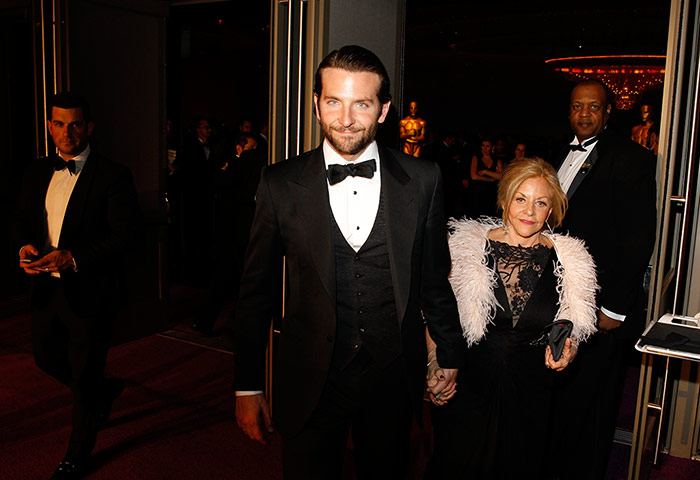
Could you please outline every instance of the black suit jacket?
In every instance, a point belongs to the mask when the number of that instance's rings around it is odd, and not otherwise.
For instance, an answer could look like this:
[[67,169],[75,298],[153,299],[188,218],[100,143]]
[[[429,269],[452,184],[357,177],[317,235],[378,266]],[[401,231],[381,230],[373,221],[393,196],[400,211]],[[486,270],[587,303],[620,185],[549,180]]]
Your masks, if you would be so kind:
[[[588,158],[591,167],[577,186],[575,181],[569,191],[569,207],[561,229],[584,241],[596,263],[599,284],[601,288],[597,298],[598,305],[616,313],[629,315],[616,334],[624,337],[638,335],[643,327],[644,319],[642,313],[645,299],[642,294],[643,277],[655,244],[656,216],[656,161],[649,151],[606,128],[598,137],[598,142]],[[560,154],[558,164],[562,164],[569,150],[567,146]]]
[[[91,152],[84,165],[70,197],[63,220],[58,249],[69,250],[75,259],[78,271],[68,270],[61,272],[61,280],[67,300],[76,314],[83,316],[92,316],[116,307],[122,302],[125,292],[122,273],[123,253],[135,244],[140,226],[140,213],[131,173],[127,168]],[[33,244],[41,252],[46,240],[45,203],[46,193],[54,171],[55,157],[37,159],[27,170],[17,211],[16,230],[17,250],[26,244]],[[33,282],[32,305],[40,308],[46,304],[50,278],[44,273],[32,277]]]
[[[282,256],[286,256],[286,303],[277,352],[274,390],[276,423],[281,433],[292,435],[301,429],[319,400],[331,362],[336,332],[336,278],[331,225],[331,217],[322,147],[295,158],[267,167],[263,170],[256,198],[257,204],[234,327],[235,371],[234,387],[238,390],[262,390],[264,383],[265,351],[269,328],[281,286],[275,282],[282,265]],[[382,190],[385,205],[388,247],[404,358],[413,390],[413,398],[419,403],[424,382],[426,351],[422,310],[433,338],[438,345],[438,360],[442,367],[459,367],[463,360],[463,344],[455,300],[447,279],[450,267],[443,207],[441,175],[436,164],[380,147]]]

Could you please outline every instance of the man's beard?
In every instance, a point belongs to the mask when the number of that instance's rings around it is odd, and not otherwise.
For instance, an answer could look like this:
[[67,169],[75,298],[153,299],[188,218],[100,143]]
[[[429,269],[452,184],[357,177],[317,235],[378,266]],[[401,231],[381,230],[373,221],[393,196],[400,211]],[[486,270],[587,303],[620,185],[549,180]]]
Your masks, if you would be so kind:
[[373,123],[368,129],[358,130],[351,128],[344,130],[359,131],[361,134],[348,138],[343,137],[339,138],[333,135],[337,131],[332,127],[324,122],[320,122],[321,127],[325,137],[337,153],[344,155],[355,155],[361,152],[374,141],[378,127],[378,123]]

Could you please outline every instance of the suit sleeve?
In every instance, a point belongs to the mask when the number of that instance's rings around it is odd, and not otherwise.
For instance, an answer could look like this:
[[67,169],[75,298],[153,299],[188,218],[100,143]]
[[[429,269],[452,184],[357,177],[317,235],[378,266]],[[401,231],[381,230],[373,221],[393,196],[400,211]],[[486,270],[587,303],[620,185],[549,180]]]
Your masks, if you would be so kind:
[[433,164],[435,178],[430,198],[429,211],[425,227],[422,260],[421,304],[430,335],[437,345],[437,359],[442,368],[458,368],[464,365],[465,342],[462,337],[456,301],[448,279],[451,266],[444,209],[442,178],[437,164]]
[[13,253],[19,252],[20,248],[28,244],[32,244],[40,250],[43,246],[38,244],[39,240],[36,218],[41,215],[41,211],[37,209],[35,197],[38,195],[36,186],[37,180],[40,176],[40,170],[37,166],[41,160],[36,160],[29,165],[27,172],[24,173],[18,199],[11,218],[10,226],[13,243]]
[[233,325],[235,363],[234,364],[234,389],[241,391],[264,390],[265,354],[271,321],[276,312],[279,296],[274,290],[279,283],[275,281],[280,278],[283,257],[281,237],[272,198],[267,167],[262,172],[256,196],[256,210],[240,288],[239,300]]
[[615,252],[615,261],[610,265],[604,266],[605,273],[599,278],[601,289],[598,305],[618,314],[628,315],[633,307],[641,289],[641,283],[655,244],[656,220],[656,177],[655,159],[645,151],[635,149],[627,155],[618,157],[622,160],[617,162],[614,169],[613,198],[614,230],[611,234],[610,248]]

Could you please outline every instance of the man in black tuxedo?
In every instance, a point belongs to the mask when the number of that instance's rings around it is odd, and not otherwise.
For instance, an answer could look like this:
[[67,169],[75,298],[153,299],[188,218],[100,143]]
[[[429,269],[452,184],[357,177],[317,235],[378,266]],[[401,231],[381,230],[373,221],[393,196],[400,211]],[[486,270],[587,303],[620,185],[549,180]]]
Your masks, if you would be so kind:
[[278,294],[282,257],[286,257],[286,290],[285,315],[281,325],[274,376],[274,419],[283,439],[283,466],[286,479],[339,479],[351,426],[358,478],[405,478],[411,414],[420,408],[426,368],[425,323],[437,345],[438,362],[445,368],[442,381],[432,390],[435,395],[451,384],[462,361],[463,344],[455,300],[447,280],[450,267],[443,210],[442,183],[438,165],[378,146],[374,140],[378,125],[384,121],[390,108],[389,78],[377,55],[359,46],[347,46],[330,53],[317,69],[314,91],[315,110],[325,137],[321,146],[298,157],[265,168],[262,173],[234,329],[236,414],[239,426],[253,439],[265,442],[265,431],[273,431],[269,407],[263,395],[266,341]]
[[560,422],[554,429],[554,459],[558,459],[554,473],[561,478],[599,479],[604,477],[614,434],[624,378],[624,355],[633,348],[632,340],[637,338],[644,326],[646,298],[643,292],[643,278],[655,244],[656,211],[655,159],[644,148],[606,128],[612,105],[612,96],[606,86],[597,80],[585,80],[578,84],[571,93],[569,118],[575,138],[560,156],[559,178],[569,198],[569,207],[561,229],[584,240],[596,263],[600,290],[597,297],[599,332],[581,347],[576,360],[557,377],[554,405],[561,409]]
[[[222,149],[223,145],[216,142],[212,135],[212,128],[209,121],[200,117],[195,117],[192,125],[193,135],[188,135],[183,142],[182,152],[177,155],[175,162],[182,181],[182,215],[184,250],[184,266],[186,279],[190,284],[200,287],[209,286],[210,275],[207,266],[211,256],[210,246],[212,242],[214,198],[213,194],[216,176],[220,168],[224,165],[226,156]],[[199,321],[194,321],[193,328],[207,333],[206,326],[199,325]]]
[[235,155],[218,170],[213,177],[214,209],[212,244],[220,247],[216,254],[216,263],[208,264],[210,279],[207,306],[201,309],[196,320],[193,324],[194,329],[208,336],[218,336],[220,332],[213,330],[222,309],[237,298],[245,251],[248,241],[255,208],[255,192],[260,176],[260,171],[265,160],[261,152],[257,151],[258,145],[253,133],[240,133],[235,136],[234,145]]
[[125,292],[120,268],[123,253],[135,243],[138,230],[139,210],[131,174],[128,169],[91,151],[89,139],[94,127],[87,102],[76,94],[62,93],[54,96],[47,127],[59,154],[39,159],[28,167],[20,199],[16,224],[20,267],[32,277],[32,336],[35,361],[39,367],[71,389],[73,395],[72,430],[66,455],[51,479],[78,479],[85,475],[98,430],[106,425],[112,404],[125,387],[121,379],[103,377],[116,307],[122,302]]

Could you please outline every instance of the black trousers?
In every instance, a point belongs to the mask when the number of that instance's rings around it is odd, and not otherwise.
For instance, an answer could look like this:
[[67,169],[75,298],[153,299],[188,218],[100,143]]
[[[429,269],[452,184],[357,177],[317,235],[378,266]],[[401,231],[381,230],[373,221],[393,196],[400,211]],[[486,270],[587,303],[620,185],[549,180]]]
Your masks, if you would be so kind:
[[85,317],[76,315],[66,300],[63,289],[58,280],[52,280],[48,303],[45,307],[32,309],[32,337],[34,357],[37,366],[57,380],[71,389],[73,395],[72,416],[72,430],[66,456],[74,460],[83,461],[89,457],[94,447],[98,428],[98,415],[100,407],[104,405],[106,394],[104,371],[114,319],[111,315]]
[[397,359],[385,368],[378,368],[366,351],[361,348],[354,360],[343,371],[332,368],[320,401],[310,419],[301,432],[293,436],[283,436],[283,467],[285,480],[328,480],[340,478],[350,431],[354,447],[357,479],[404,479],[406,474],[411,422],[411,409],[409,391],[405,368],[402,358]]
[[614,437],[616,422],[624,385],[624,359],[626,350],[633,349],[633,341],[625,339],[619,339],[612,333],[599,333],[581,345],[575,360],[559,375],[555,376],[552,407],[557,413],[552,416],[550,455],[553,478],[565,480],[574,479],[589,480],[604,479]]

